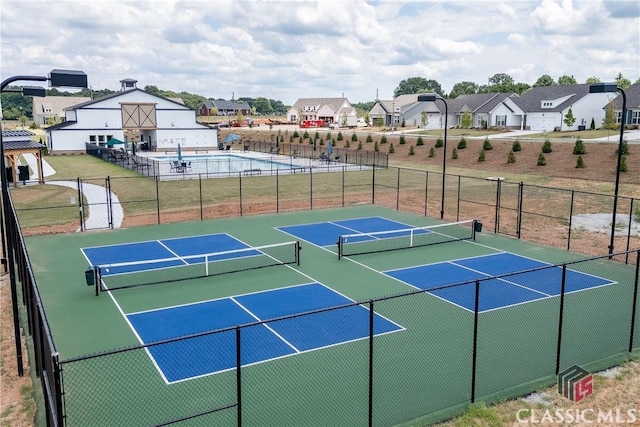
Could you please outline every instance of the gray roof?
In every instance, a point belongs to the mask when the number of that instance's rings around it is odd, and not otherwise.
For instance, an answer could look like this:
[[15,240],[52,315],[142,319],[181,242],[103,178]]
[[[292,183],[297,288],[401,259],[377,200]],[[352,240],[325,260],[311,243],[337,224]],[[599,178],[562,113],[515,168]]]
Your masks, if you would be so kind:
[[3,130],[2,133],[2,137],[4,138],[19,137],[30,137],[34,135],[34,133],[30,131],[26,130]]
[[248,110],[251,108],[247,102],[238,102],[234,100],[229,101],[221,99],[215,100],[209,100],[205,101],[205,106],[209,109],[216,108],[219,110]]
[[66,109],[75,105],[86,103],[92,99],[89,97],[61,96],[48,96],[46,97],[33,97],[32,109],[34,114],[42,115],[53,114],[61,114]]
[[[627,99],[627,104],[626,106],[627,110],[636,110],[640,109],[640,83],[635,83],[627,88],[623,89]],[[614,110],[622,110],[623,98],[621,93],[614,100]]]
[[81,108],[106,100],[119,97],[124,94],[129,93],[136,91],[142,92],[146,94],[157,98],[164,99],[168,101],[184,107],[185,105],[175,101],[174,99],[164,97],[148,93],[141,89],[137,88],[134,88],[129,90],[116,92],[111,94],[106,95],[96,99],[92,100],[79,104],[73,106],[66,109],[71,110]]
[[300,98],[294,103],[293,107],[299,110],[301,106],[310,105],[316,105],[318,106],[327,105],[332,108],[333,111],[337,112],[345,102],[349,101],[345,98]]
[[29,140],[20,140],[16,141],[3,141],[3,146],[4,150],[13,150],[36,149],[40,149],[40,150],[45,148],[45,146],[39,143]]
[[[538,112],[542,111],[549,112],[561,112],[571,105],[585,96],[589,93],[589,84],[575,84],[573,85],[558,85],[533,87],[519,96],[513,98],[514,103],[525,112]],[[546,100],[550,101],[569,96],[566,100],[553,108],[542,108],[541,103]]]
[[512,96],[512,93],[479,93],[477,94],[464,94],[460,95],[454,99],[448,100],[449,112],[454,113],[460,113],[466,111],[465,105],[471,113],[487,113],[491,111],[506,98]]

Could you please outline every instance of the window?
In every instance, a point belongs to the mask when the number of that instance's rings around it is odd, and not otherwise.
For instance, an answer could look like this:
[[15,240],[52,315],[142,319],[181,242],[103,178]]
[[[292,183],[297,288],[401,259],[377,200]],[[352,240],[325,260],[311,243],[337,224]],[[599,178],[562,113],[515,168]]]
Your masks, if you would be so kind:
[[618,112],[616,112],[616,123],[621,123],[622,111]]
[[98,135],[98,142],[100,143],[105,142],[104,135]]
[[96,135],[91,135],[89,136],[89,140],[91,143],[95,143],[96,141]]
[[506,126],[507,118],[507,116],[505,115],[496,115],[496,126]]
[[632,124],[640,124],[640,110],[635,110],[637,111],[632,111],[630,122]]

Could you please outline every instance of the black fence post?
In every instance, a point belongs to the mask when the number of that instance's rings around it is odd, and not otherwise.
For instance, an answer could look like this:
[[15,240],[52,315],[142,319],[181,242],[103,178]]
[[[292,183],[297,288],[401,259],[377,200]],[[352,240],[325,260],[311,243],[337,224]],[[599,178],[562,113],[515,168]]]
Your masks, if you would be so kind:
[[156,196],[157,216],[157,223],[159,224],[161,223],[160,214],[160,201],[159,188],[160,176],[156,176]]
[[372,170],[372,205],[375,205],[375,175],[376,167],[374,162]]
[[567,246],[567,250],[570,250],[571,237],[572,223],[574,200],[575,191],[573,190],[571,191],[570,208],[569,214],[568,229]]
[[236,373],[237,371],[236,379],[236,383],[237,391],[236,389],[237,409],[237,426],[240,427],[242,426],[242,387],[241,374],[242,370],[241,355],[241,330],[240,326],[236,326],[235,331],[236,329]]
[[111,187],[111,181],[110,176],[107,176],[105,182],[107,203],[107,207],[108,225],[110,229],[114,229],[113,218],[113,205]]
[[629,353],[633,350],[636,315],[637,304],[638,288],[639,277],[640,265],[640,249],[636,253],[635,279],[634,280],[634,289],[632,307],[631,323],[630,332]]
[[370,300],[369,305],[369,379],[368,383],[369,387],[368,406],[368,423],[369,427],[373,426],[373,382],[374,368],[373,364],[374,336],[374,304],[373,300]]
[[202,182],[202,174],[200,173],[198,174],[199,192],[199,198],[200,218],[201,222],[204,219],[203,214],[203,201]]
[[562,337],[563,323],[564,300],[565,296],[566,274],[566,264],[563,264],[562,268],[561,289],[560,299],[559,316],[557,347],[556,362],[555,375],[557,376],[560,370]]
[[495,218],[494,231],[496,234],[499,232],[500,212],[501,192],[501,179],[499,178],[497,179],[496,180],[497,184],[496,191],[495,214]]
[[62,388],[63,381],[62,380],[62,368],[59,360],[59,356],[57,352],[50,355],[52,364],[53,376],[53,380],[55,384],[52,385],[55,402],[54,401],[55,407],[50,409],[55,412],[57,420],[57,425],[61,426],[65,426],[64,417],[65,419],[63,408],[63,398],[64,392]]
[[518,196],[517,219],[517,224],[516,235],[519,240],[521,236],[522,216],[523,218],[522,211],[523,197],[523,193],[524,183],[521,181],[519,184],[518,192]]
[[342,207],[345,207],[345,176],[346,166],[342,166],[342,173],[341,178],[342,186],[341,191],[342,203]]
[[80,232],[85,231],[84,228],[84,203],[82,195],[82,183],[80,177],[77,177],[77,196],[78,200],[79,212]]
[[309,170],[310,190],[310,210],[313,210],[313,167],[310,167]]
[[425,197],[424,210],[424,214],[425,218],[427,216],[428,202],[428,184],[429,172],[427,171],[425,171]]
[[401,168],[398,168],[397,171],[397,180],[396,199],[396,210],[399,210],[400,196],[400,178]]
[[461,191],[461,177],[462,176],[458,175],[457,195],[457,199],[456,216],[456,221],[460,221],[460,211]]
[[276,172],[276,213],[279,213],[279,169],[277,169]]
[[631,233],[633,220],[634,206],[634,200],[632,197],[630,201],[630,206],[628,222],[627,239],[626,249],[625,260],[625,264],[628,264],[630,247]]
[[240,215],[242,218],[243,214],[243,207],[242,180],[242,173],[240,172],[238,172],[239,186],[239,209]]
[[476,381],[477,357],[477,343],[478,329],[479,311],[479,307],[480,281],[476,278],[475,285],[475,294],[474,317],[473,346],[472,357],[472,367],[471,390],[471,395],[470,399],[471,403],[475,403]]

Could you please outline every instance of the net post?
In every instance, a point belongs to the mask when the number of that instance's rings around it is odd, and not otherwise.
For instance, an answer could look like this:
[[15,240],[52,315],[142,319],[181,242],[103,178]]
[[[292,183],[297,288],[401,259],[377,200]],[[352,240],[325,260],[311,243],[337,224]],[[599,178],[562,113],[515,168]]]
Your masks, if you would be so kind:
[[205,276],[208,277],[209,275],[209,255],[205,255],[205,260],[204,258],[205,264]]
[[410,230],[410,238],[409,247],[413,247],[413,243],[414,233],[415,230],[411,229],[413,230]]
[[472,231],[471,240],[474,241],[476,240],[476,229],[478,221],[479,220],[474,219],[472,223]]
[[337,246],[338,248],[338,259],[340,260],[342,257],[342,236],[338,236]]
[[301,249],[300,242],[298,239],[295,243],[295,255],[296,265],[299,266],[300,266],[300,251]]
[[94,266],[94,278],[95,296],[99,296],[100,287],[101,279],[101,275],[99,266]]

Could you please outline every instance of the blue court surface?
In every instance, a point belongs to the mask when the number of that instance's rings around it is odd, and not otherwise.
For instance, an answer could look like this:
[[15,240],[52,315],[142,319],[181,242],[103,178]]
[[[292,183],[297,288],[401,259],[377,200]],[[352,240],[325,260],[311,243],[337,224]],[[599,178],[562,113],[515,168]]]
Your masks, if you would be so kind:
[[[127,319],[142,343],[148,344],[177,337],[186,336],[324,308],[350,304],[354,302],[318,282],[289,287],[143,312],[126,314]],[[241,339],[241,361],[244,366],[362,339],[369,338],[369,309],[361,305],[354,305],[346,308],[323,311],[315,314],[274,321],[248,328],[243,328]],[[236,368],[236,332],[234,328],[224,332],[204,335],[195,339],[150,345],[147,349],[166,382],[172,383]],[[374,313],[374,335],[380,335],[403,330],[401,326],[379,315]]]
[[[299,225],[279,227],[278,229],[291,235],[319,246],[325,246],[334,245],[337,243],[339,236],[360,233],[386,232],[396,230],[406,230],[413,227],[413,226],[394,221],[381,217],[365,217],[360,218]],[[385,234],[385,237],[396,237],[407,235],[407,232],[399,231],[398,234],[392,233]],[[358,240],[370,240],[376,238],[369,236],[359,236]]]
[[[102,274],[115,274],[136,271],[203,263],[205,258],[198,255],[230,251],[250,248],[251,247],[225,233],[201,235],[159,240],[136,242],[123,244],[85,248],[81,249],[87,259],[91,265],[102,265],[135,262],[146,262],[141,265],[125,265],[111,268]],[[225,253],[209,258],[210,261],[215,260],[258,255],[259,251],[248,250],[240,253]]]
[[[463,285],[451,286],[447,285],[502,275],[514,272],[545,267],[550,265],[539,261],[509,253],[502,252],[494,254],[387,271],[386,274],[416,288],[425,290],[432,289],[429,293],[471,311],[475,310],[475,282]],[[510,275],[503,278],[483,280],[480,285],[479,311],[487,311],[559,295],[562,272],[561,267],[551,267]],[[566,273],[565,292],[573,292],[615,283],[607,279],[567,269]]]

